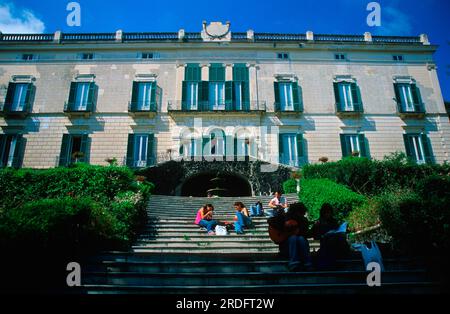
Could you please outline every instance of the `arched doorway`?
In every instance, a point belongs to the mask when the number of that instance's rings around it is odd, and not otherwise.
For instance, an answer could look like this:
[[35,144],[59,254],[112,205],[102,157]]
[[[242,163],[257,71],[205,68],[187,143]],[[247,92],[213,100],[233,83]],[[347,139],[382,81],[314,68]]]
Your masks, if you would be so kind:
[[[181,187],[181,196],[206,197],[208,190],[215,187],[211,180],[217,176],[217,172],[204,172],[197,174],[193,175],[185,180]],[[223,179],[222,187],[227,190],[224,196],[236,197],[239,196],[252,196],[252,189],[250,184],[247,179],[242,176],[238,174],[232,173],[220,173],[220,178]]]

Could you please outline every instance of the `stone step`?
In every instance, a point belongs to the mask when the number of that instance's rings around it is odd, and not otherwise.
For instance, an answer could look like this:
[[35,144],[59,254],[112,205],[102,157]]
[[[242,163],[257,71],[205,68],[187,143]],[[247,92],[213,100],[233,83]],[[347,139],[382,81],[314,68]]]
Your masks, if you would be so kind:
[[[184,248],[182,247],[173,247],[169,248],[165,247],[155,247],[137,246],[133,246],[131,250],[135,253],[162,253],[166,254],[173,253],[193,254],[202,253],[214,253],[218,255],[223,255],[239,253],[243,254],[252,253],[256,253],[261,252],[266,253],[270,252],[275,254],[279,252],[278,247],[262,247],[258,246],[250,247],[231,247],[227,248],[219,247],[213,247],[209,246],[193,248],[193,247]],[[315,248],[311,247],[312,252]]]
[[[201,229],[198,225],[186,226],[180,227],[176,225],[166,225],[159,227],[155,227],[151,225],[149,225],[144,228],[143,232],[146,233],[154,231],[169,231],[169,230],[180,233],[178,234],[182,234],[183,232],[196,231],[201,231]],[[257,226],[254,228],[248,229],[244,229],[244,232],[249,232],[247,233],[256,232],[264,232],[268,235],[268,227],[266,226]],[[234,233],[233,228],[232,231],[230,231]]]
[[[252,240],[238,241],[230,239],[228,240],[214,240],[192,241],[164,240],[166,241],[158,240],[147,240],[139,241],[135,242],[134,247],[147,247],[156,248],[160,247],[175,248],[202,248],[208,246],[218,248],[230,248],[263,247],[274,247],[278,248],[279,246],[270,241]],[[309,247],[318,247],[321,245],[317,243],[311,243]]]
[[[201,241],[210,240],[211,236],[205,233],[199,235],[189,236],[185,235],[181,235],[177,233],[166,235],[158,235],[154,236],[150,235],[141,235],[136,241],[152,240],[171,241],[171,240],[178,241]],[[259,235],[244,235],[228,234],[230,235],[223,236],[215,235],[213,240],[229,239],[235,241],[260,240],[266,240],[271,241],[268,235],[261,234]]]
[[[162,217],[149,215],[148,220],[149,223],[188,223],[193,224],[195,220],[196,219],[191,216],[187,217]],[[267,223],[267,221],[268,217],[251,217],[252,221],[255,223]],[[230,215],[224,216],[214,215],[215,220],[216,219],[220,218],[222,219],[226,219],[233,220],[234,215]]]
[[[179,230],[186,229],[199,229],[201,228],[197,225],[193,223],[179,224],[174,224],[165,223],[161,224],[148,224],[146,225],[146,229],[156,229],[160,230],[176,228],[181,229]],[[254,228],[249,228],[246,230],[261,230],[263,229],[267,231],[269,226],[265,223],[257,223],[259,224],[254,224]]]
[[79,289],[81,293],[90,294],[171,294],[176,295],[199,294],[212,294],[216,295],[239,294],[247,295],[256,294],[319,294],[330,294],[334,295],[339,294],[397,294],[399,293],[404,294],[406,290],[410,295],[418,294],[422,295],[428,293],[438,293],[441,291],[439,286],[432,282],[425,282],[409,281],[411,282],[391,283],[386,283],[379,287],[368,287],[366,283],[346,284],[320,284],[300,285],[296,284],[292,285],[252,285],[224,286],[220,285],[216,286],[208,285],[201,286],[187,285],[159,286],[143,286],[91,285],[84,285]]
[[[130,272],[85,272],[83,284],[129,285],[154,286],[187,285],[194,285],[198,286],[209,285],[235,286],[242,285],[289,285],[320,284],[355,284],[366,283],[367,272],[363,271],[336,271],[306,272],[286,272],[275,273],[269,272],[221,273],[204,273],[200,275],[197,273],[152,273]],[[429,281],[429,276],[424,270],[401,270],[399,271],[387,271],[383,272],[382,277],[384,283],[394,282]]]

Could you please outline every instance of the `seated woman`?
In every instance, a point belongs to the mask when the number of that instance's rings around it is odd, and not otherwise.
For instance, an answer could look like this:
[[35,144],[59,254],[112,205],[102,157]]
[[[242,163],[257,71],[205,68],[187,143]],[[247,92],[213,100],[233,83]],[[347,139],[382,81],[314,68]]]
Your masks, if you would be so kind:
[[320,240],[320,249],[318,253],[318,264],[319,268],[324,269],[331,268],[335,266],[337,258],[343,257],[347,254],[349,249],[345,232],[335,232],[339,227],[338,221],[334,217],[334,209],[330,204],[324,203],[321,208],[319,220],[314,224],[310,232],[310,236],[316,240]]
[[241,202],[235,202],[234,207],[236,211],[235,222],[234,224],[236,233],[239,234],[243,234],[243,228],[252,226],[252,221],[250,217],[249,218],[249,213],[247,209],[243,203]]
[[212,204],[207,204],[203,206],[198,210],[196,218],[195,223],[201,227],[202,227],[206,228],[209,235],[213,235],[215,234],[214,229],[217,224],[217,223],[213,218],[213,214],[214,208]]
[[259,201],[258,200],[255,204],[250,207],[250,216],[264,216],[264,212],[262,203]]

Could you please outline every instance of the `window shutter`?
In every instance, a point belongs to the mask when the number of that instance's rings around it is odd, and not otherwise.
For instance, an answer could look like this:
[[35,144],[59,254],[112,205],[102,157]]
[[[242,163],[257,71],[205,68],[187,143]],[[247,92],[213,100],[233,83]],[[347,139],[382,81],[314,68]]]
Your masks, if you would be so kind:
[[156,93],[157,88],[157,84],[156,82],[152,82],[151,85],[151,95],[150,110],[152,111],[156,110],[157,106],[157,91]]
[[298,167],[300,164],[300,160],[303,159],[304,155],[303,142],[303,134],[296,134],[297,148],[297,153],[298,163]]
[[184,154],[184,145],[182,144],[180,144],[179,151],[179,156],[183,156]]
[[207,81],[202,81],[201,84],[201,90],[199,87],[199,94],[200,92],[199,99],[201,104],[200,109],[201,110],[208,108],[209,98],[209,82]]
[[14,98],[15,91],[16,85],[15,83],[9,83],[5,100],[4,107],[4,111],[9,111],[11,108]]
[[411,158],[415,160],[415,156],[414,156],[411,144],[411,137],[407,134],[405,134],[403,135],[404,139],[406,154],[409,158]]
[[396,100],[398,104],[401,104],[400,89],[400,87],[398,83],[394,83],[394,88]]
[[71,82],[69,95],[68,104],[68,109],[71,110],[75,107],[74,106],[76,98],[77,89],[78,85],[77,82]]
[[279,134],[279,163],[283,163],[284,160],[283,159],[284,152],[283,141],[283,135],[281,134]]
[[34,86],[32,83],[28,83],[30,84],[27,84],[27,91],[25,101],[25,106],[23,110],[27,112],[31,111],[31,102],[34,90]]
[[[203,137],[202,140],[202,150],[203,156],[212,154],[211,153],[211,145],[209,144],[210,140],[209,137]],[[209,149],[205,149],[208,148],[209,146]]]
[[254,139],[252,140],[248,139],[250,140],[250,156],[256,159],[257,159],[257,144],[255,140]]
[[134,143],[135,135],[133,134],[129,134],[128,137],[127,153],[126,160],[126,165],[129,167],[133,167],[134,159]]
[[150,134],[148,135],[147,152],[147,166],[149,166],[155,164],[156,161],[154,157],[155,157],[154,150],[155,143],[155,139],[154,134]]
[[347,143],[345,134],[340,134],[340,138],[342,154],[343,157],[348,157],[349,155],[349,148],[347,147]]
[[242,84],[242,101],[243,109],[246,110],[250,110],[250,98],[249,83],[248,81],[244,81],[240,84]]
[[59,166],[66,166],[69,164],[70,156],[69,157],[70,151],[69,153],[70,148],[71,136],[70,134],[63,134],[62,142],[61,147],[59,162]]
[[18,134],[16,137],[16,145],[15,150],[13,154],[13,158],[12,167],[17,169],[21,167],[23,159],[23,155],[25,146],[25,139],[24,139],[22,134]]
[[231,110],[235,109],[233,101],[234,97],[233,96],[234,82],[232,81],[228,81],[226,82],[225,83],[225,106],[226,110]]
[[430,140],[429,139],[426,134],[421,134],[421,138],[424,151],[424,152],[426,163],[430,164],[434,162],[433,157],[432,149]]
[[274,88],[275,104],[275,111],[280,111],[280,101],[279,86],[279,82],[274,82]]
[[132,92],[132,96],[131,103],[132,101],[131,107],[131,111],[133,112],[137,110],[138,106],[137,107],[138,102],[139,88],[139,82],[133,81]]
[[6,135],[0,134],[0,167],[3,167],[4,154],[6,141]]
[[358,134],[359,145],[360,149],[360,157],[364,157],[368,158],[368,154],[366,144],[365,135],[363,134]]
[[187,98],[187,81],[183,81],[182,84],[182,99],[181,108],[182,110],[186,110],[187,108],[187,102],[186,104]]
[[96,93],[96,86],[94,82],[91,82],[89,85],[89,90],[87,104],[87,111],[93,111],[95,101]]
[[362,101],[360,93],[360,90],[357,84],[355,83],[351,83],[352,100],[353,100],[354,107],[354,111],[356,111],[357,112],[362,110]]
[[83,134],[81,137],[81,144],[80,151],[84,154],[83,158],[80,159],[81,162],[88,162],[88,143],[89,139],[87,134]]
[[221,82],[225,81],[225,69],[223,65],[222,64],[214,63],[210,65],[209,72],[209,81],[211,82],[215,81],[217,82]]
[[201,70],[199,64],[192,63],[187,65],[185,69],[185,81],[201,81]]
[[337,111],[342,111],[342,107],[340,102],[340,98],[339,83],[335,82],[333,83],[336,106]]
[[299,83],[292,83],[293,98],[294,104],[294,111],[299,112],[303,111],[302,110],[302,96],[301,87],[297,84]]
[[416,84],[411,84],[411,91],[413,99],[415,110],[416,112],[420,112],[423,111],[422,104],[423,106],[422,101],[420,91]]
[[234,154],[234,156],[237,157],[238,155],[238,136],[236,133],[233,140],[234,150],[233,148]]

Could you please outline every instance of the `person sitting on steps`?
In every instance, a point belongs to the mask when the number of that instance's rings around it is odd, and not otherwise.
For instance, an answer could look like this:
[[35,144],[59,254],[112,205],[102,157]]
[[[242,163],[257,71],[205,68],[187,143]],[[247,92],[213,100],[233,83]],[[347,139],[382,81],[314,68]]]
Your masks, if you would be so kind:
[[269,218],[268,222],[269,226],[269,235],[272,240],[279,245],[280,256],[289,259],[288,267],[290,271],[295,271],[304,270],[308,271],[312,269],[312,265],[309,244],[307,238],[309,231],[309,224],[308,220],[305,216],[306,212],[306,206],[302,203],[295,203],[291,204],[287,213],[281,213],[275,217]]
[[286,212],[289,206],[287,201],[280,191],[276,191],[274,195],[275,197],[270,201],[268,205],[271,209],[272,210],[268,210],[267,214],[270,218],[284,212]]
[[264,216],[264,212],[262,203],[260,202],[262,201],[257,201],[255,204],[250,207],[250,216]]
[[249,213],[247,209],[243,203],[241,202],[235,202],[234,207],[236,211],[235,220],[234,227],[235,225],[235,230],[237,234],[243,234],[243,228],[252,226],[252,221],[250,217],[249,218]]
[[213,235],[215,234],[214,229],[217,224],[217,223],[213,218],[213,214],[214,208],[212,204],[207,204],[203,206],[198,210],[196,218],[195,223],[201,227],[202,227],[206,228],[209,235]]

